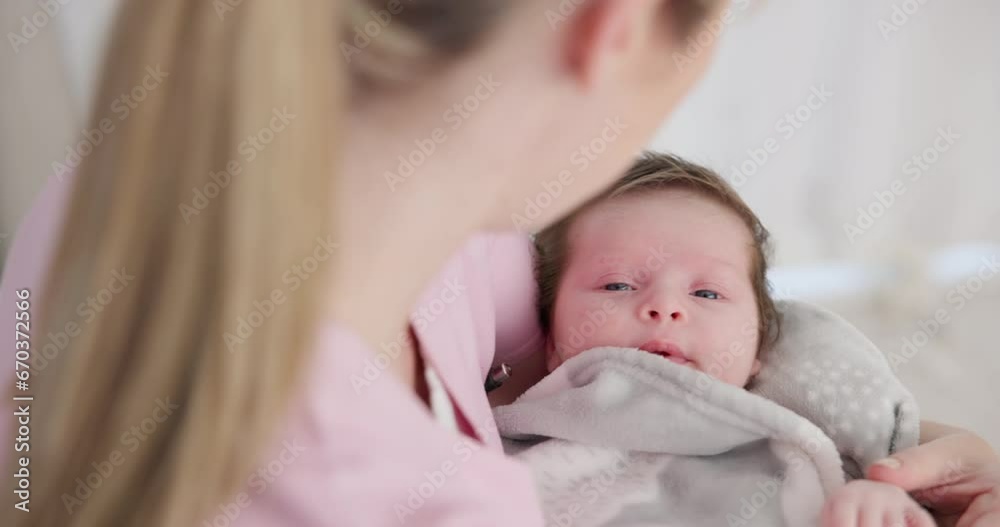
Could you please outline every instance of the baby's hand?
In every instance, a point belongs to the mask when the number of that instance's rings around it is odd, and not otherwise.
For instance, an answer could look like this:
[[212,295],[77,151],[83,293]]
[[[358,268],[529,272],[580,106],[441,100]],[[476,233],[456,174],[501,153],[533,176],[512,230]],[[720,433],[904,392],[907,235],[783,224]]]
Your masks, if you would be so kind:
[[856,480],[847,484],[830,496],[824,506],[822,513],[822,527],[936,527],[932,517],[900,488],[884,483],[867,480]]

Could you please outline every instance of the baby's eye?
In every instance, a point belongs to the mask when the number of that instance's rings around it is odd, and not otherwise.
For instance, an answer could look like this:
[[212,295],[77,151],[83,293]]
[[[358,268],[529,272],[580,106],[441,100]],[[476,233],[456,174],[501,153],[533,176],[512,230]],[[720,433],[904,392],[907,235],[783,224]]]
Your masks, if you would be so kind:
[[632,286],[626,283],[618,282],[613,283],[604,284],[603,289],[610,291],[626,291],[635,290]]
[[722,297],[717,292],[710,290],[702,289],[694,292],[694,296],[708,299],[717,300]]

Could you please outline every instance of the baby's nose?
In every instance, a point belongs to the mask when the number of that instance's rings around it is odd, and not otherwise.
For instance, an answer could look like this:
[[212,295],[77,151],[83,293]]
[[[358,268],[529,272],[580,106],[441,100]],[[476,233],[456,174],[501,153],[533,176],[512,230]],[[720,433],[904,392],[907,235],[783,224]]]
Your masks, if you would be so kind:
[[648,317],[653,320],[660,321],[668,317],[672,320],[677,321],[682,318],[682,314],[680,310],[672,310],[668,309],[664,310],[660,309],[650,308],[647,313]]

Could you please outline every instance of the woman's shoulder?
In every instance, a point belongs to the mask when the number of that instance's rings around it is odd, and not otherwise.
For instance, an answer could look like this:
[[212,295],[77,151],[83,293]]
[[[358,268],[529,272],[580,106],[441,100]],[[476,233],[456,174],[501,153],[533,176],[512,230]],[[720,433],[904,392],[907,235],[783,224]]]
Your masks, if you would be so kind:
[[525,359],[530,354],[541,350],[544,340],[539,323],[537,308],[537,284],[534,276],[532,240],[526,233],[512,231],[507,233],[484,235],[482,242],[486,247],[494,309],[496,313],[496,354],[493,362],[517,363]]
[[48,268],[58,241],[73,185],[73,173],[63,177],[51,177],[45,184],[20,222],[11,240],[3,267],[2,288],[6,307],[6,295],[14,290],[30,289],[33,296],[40,296]]
[[541,517],[531,478],[526,468],[493,449],[439,425],[424,405],[388,370],[378,368],[373,359],[377,354],[354,332],[336,323],[326,323],[318,332],[315,355],[287,417],[287,423],[272,441],[273,447],[262,459],[233,510],[247,509],[233,525],[242,527],[266,525],[296,517],[297,525],[386,525],[404,522],[414,526],[479,524],[487,517],[492,524],[541,525]]
[[[71,181],[53,177],[46,184],[34,200],[28,211],[21,221],[12,239],[4,262],[2,276],[0,280],[0,319],[15,320],[15,304],[27,299],[29,315],[32,325],[36,325],[41,311],[40,303],[44,295],[48,270],[60,236],[61,227],[72,186]],[[36,361],[48,342],[43,341],[36,336],[32,344]],[[3,361],[0,365],[0,377],[6,377],[13,369],[13,361]]]
[[[39,370],[65,346],[68,340],[64,333],[49,331],[47,337],[43,337],[36,331],[39,326],[40,302],[44,295],[45,280],[54,249],[58,240],[66,203],[72,187],[70,179],[51,177],[42,188],[11,238],[0,279],[0,319],[12,322],[3,330],[13,332],[13,321],[22,319],[28,328],[25,332],[31,335],[31,352],[28,361],[33,369]],[[14,373],[15,361],[5,359],[0,364],[0,381],[5,387]],[[9,428],[14,421],[0,418],[0,436],[9,437]],[[28,312],[28,319],[18,318],[19,305],[28,308],[20,311]],[[5,337],[13,337],[13,333],[5,333]],[[10,408],[5,403],[3,410]],[[0,455],[0,465],[4,461]]]

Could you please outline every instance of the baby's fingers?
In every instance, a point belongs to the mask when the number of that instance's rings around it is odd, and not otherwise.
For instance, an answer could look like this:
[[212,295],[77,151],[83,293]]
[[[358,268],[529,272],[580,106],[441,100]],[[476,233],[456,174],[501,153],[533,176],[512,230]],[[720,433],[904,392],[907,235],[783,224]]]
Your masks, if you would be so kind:
[[881,503],[864,503],[860,506],[856,525],[859,527],[904,527],[904,524],[895,525],[891,523],[886,523],[890,518],[885,509]]
[[904,527],[935,527],[936,524],[931,515],[924,509],[913,501],[905,510],[904,517],[900,519],[903,523],[892,524],[893,527],[900,525]]
[[957,523],[955,527],[987,527],[1000,525],[1000,486],[991,491],[976,497]]
[[832,499],[827,501],[822,510],[822,527],[855,527],[857,524],[857,519],[859,510],[858,503],[854,500],[847,497],[843,498],[837,497],[840,499]]

